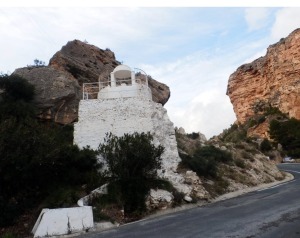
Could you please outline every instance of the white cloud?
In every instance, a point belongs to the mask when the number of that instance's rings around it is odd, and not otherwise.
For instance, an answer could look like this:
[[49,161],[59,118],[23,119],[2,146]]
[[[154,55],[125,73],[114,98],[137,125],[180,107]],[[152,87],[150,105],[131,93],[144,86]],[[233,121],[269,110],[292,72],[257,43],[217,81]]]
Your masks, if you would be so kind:
[[270,10],[267,8],[248,8],[246,9],[245,10],[245,18],[248,25],[248,28],[250,31],[257,30],[266,26],[268,21],[269,13],[270,15]]
[[296,8],[286,8],[278,10],[276,14],[276,19],[271,31],[271,35],[273,40],[276,41],[280,40],[280,38],[287,37],[289,33],[290,33],[294,30],[300,27],[300,8],[298,7]]
[[[0,30],[4,36],[0,38],[0,51],[3,55],[0,59],[0,71],[10,70],[30,64],[36,58],[46,61],[68,41],[75,39],[86,40],[91,44],[104,48],[108,47],[115,52],[117,59],[133,67],[137,67],[142,69],[159,81],[168,85],[171,90],[171,97],[166,106],[170,118],[176,126],[183,126],[188,132],[199,131],[209,137],[218,134],[236,120],[226,92],[228,77],[244,62],[254,60],[264,52],[269,43],[268,33],[270,22],[266,25],[274,11],[262,8],[253,8],[245,10],[236,8],[232,9],[151,8],[81,8],[36,8],[10,9],[0,8]],[[272,34],[276,35],[285,27],[280,25],[278,21],[289,23],[287,15],[292,9],[278,10]],[[244,24],[239,23],[243,21],[244,13],[250,31],[245,30]],[[298,16],[295,12],[292,19],[299,25]]]
[[210,58],[200,53],[196,53],[176,61],[157,65],[140,65],[147,72],[151,72],[151,75],[156,79],[167,84],[170,88],[171,92],[171,97],[165,106],[168,111],[169,117],[176,127],[182,127],[188,132],[194,132],[199,131],[204,134],[209,138],[222,132],[224,129],[229,127],[236,119],[233,109],[228,96],[226,94],[227,83],[229,76],[236,68],[239,63],[239,57],[230,57],[231,53],[235,55],[238,52],[229,52]]

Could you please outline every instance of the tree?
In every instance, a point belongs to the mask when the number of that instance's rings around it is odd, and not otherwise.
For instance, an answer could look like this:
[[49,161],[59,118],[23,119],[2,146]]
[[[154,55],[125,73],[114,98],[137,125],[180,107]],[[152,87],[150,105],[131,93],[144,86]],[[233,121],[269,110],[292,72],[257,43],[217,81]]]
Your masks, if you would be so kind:
[[272,146],[269,140],[267,139],[265,139],[261,142],[260,147],[261,151],[266,152],[271,150],[272,148]]
[[26,102],[30,102],[33,100],[34,96],[34,86],[30,84],[27,80],[17,75],[0,75],[0,89],[1,89],[5,91],[1,94],[3,98],[3,99],[16,101],[17,100],[22,100]]
[[300,157],[300,120],[294,119],[296,118],[292,118],[284,121],[272,120],[270,124],[270,136],[275,142],[280,143],[288,155],[296,157]]
[[40,67],[45,66],[45,62],[38,59],[34,59],[34,66],[36,67]]
[[162,146],[155,147],[152,142],[153,138],[149,132],[147,133],[143,133],[125,134],[124,136],[118,137],[112,134],[107,134],[104,143],[99,145],[99,152],[108,168],[107,171],[109,175],[110,187],[118,190],[120,194],[125,216],[130,215],[135,212],[141,212],[145,211],[145,199],[154,181],[158,179],[157,174],[157,170],[161,168],[161,156],[164,150]]
[[[24,79],[14,75],[9,76],[5,75],[0,77],[1,100],[0,105],[0,215],[0,227],[11,225],[24,210],[36,207],[43,201],[59,190],[69,189],[77,192],[82,186],[95,188],[100,185],[98,169],[102,166],[98,163],[97,156],[97,152],[88,148],[80,149],[73,144],[73,127],[69,126],[61,126],[54,123],[43,123],[37,120],[34,112],[36,108],[32,102],[34,94],[34,88]],[[52,206],[59,206],[61,202],[61,197],[59,202],[52,199]]]

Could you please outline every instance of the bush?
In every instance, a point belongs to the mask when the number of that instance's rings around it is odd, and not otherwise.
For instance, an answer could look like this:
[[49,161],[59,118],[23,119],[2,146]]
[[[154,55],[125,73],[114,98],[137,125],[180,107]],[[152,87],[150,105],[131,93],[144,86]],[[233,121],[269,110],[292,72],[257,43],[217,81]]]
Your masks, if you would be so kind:
[[292,118],[284,121],[282,121],[272,120],[270,124],[270,135],[272,139],[276,142],[281,144],[284,150],[289,156],[296,157],[300,157],[300,120],[294,119],[296,118]]
[[4,238],[17,238],[18,236],[13,233],[9,232],[10,233],[6,233],[1,237]]
[[173,197],[174,197],[172,205],[172,207],[175,207],[181,205],[185,196],[185,194],[181,192],[179,192],[176,190],[175,189],[172,193]]
[[118,193],[123,207],[125,216],[128,216],[134,213],[142,212],[146,210],[145,203],[146,196],[149,192],[153,181],[157,180],[157,170],[161,168],[161,156],[164,150],[162,146],[155,147],[152,143],[153,138],[150,133],[142,133],[126,134],[122,137],[118,137],[109,133],[107,136],[104,143],[99,145],[99,153],[103,158],[108,167],[107,172],[109,175],[109,189],[113,189],[114,193]]
[[243,141],[247,138],[247,131],[241,126],[239,126],[235,124],[234,124],[228,129],[224,130],[222,138],[222,140],[226,142],[230,142],[237,143]]
[[18,100],[22,100],[26,102],[29,102],[33,100],[34,96],[34,86],[28,83],[27,80],[17,75],[1,75],[0,78],[0,88],[5,90],[4,91],[3,96],[6,101],[9,100],[15,101]]
[[218,162],[227,163],[231,161],[232,161],[232,156],[230,152],[224,151],[220,149],[213,146],[204,146],[206,147],[202,147],[196,151],[195,155],[199,157],[209,158],[213,158]]
[[278,109],[280,108],[270,106],[266,108],[265,107],[264,114],[265,116],[272,115],[279,115],[285,117],[287,116]]
[[261,142],[260,147],[261,151],[266,152],[271,150],[272,148],[272,146],[268,139],[265,139]]
[[246,165],[243,159],[236,159],[235,162],[236,166],[241,167],[239,168],[245,169],[246,167]]
[[0,226],[5,226],[12,225],[18,216],[22,214],[25,208],[29,209],[33,207],[37,207],[55,191],[61,191],[62,195],[57,195],[57,199],[51,199],[51,206],[64,206],[59,201],[63,196],[66,203],[74,202],[75,198],[72,193],[65,193],[64,189],[76,190],[80,190],[82,185],[86,185],[87,188],[99,185],[101,176],[97,170],[102,166],[97,162],[96,153],[88,148],[81,150],[73,144],[73,127],[69,126],[60,126],[53,123],[42,123],[37,120],[34,113],[35,108],[31,101],[33,97],[33,89],[26,80],[13,76],[2,76],[0,80],[1,88],[5,91],[3,99],[0,105],[0,169],[1,173],[0,180]]
[[194,140],[199,138],[199,133],[192,132],[192,133],[189,134],[188,132],[187,136],[188,137]]
[[206,146],[198,149],[192,157],[191,157],[187,155],[180,154],[182,161],[183,165],[187,166],[188,167],[198,174],[198,176],[210,177],[215,178],[217,177],[217,171],[218,173],[217,164],[220,163],[228,163],[232,161],[232,157],[231,153],[224,151],[221,150],[212,146]]

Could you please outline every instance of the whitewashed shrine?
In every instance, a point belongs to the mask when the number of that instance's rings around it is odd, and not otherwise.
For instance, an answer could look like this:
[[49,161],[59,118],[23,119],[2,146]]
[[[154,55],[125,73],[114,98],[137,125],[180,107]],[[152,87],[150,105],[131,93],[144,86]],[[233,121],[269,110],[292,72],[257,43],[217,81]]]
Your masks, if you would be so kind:
[[83,98],[79,104],[78,122],[74,126],[74,144],[76,144],[81,148],[88,146],[93,149],[97,149],[100,143],[104,143],[105,134],[110,132],[117,136],[122,136],[126,133],[131,134],[135,132],[150,132],[153,136],[155,145],[161,145],[165,147],[165,151],[162,156],[162,168],[159,172],[160,177],[168,179],[179,191],[189,194],[191,189],[185,184],[182,176],[176,172],[178,164],[181,160],[178,155],[177,144],[173,124],[169,119],[166,109],[160,104],[152,101],[152,93],[148,86],[148,81],[147,76],[141,79],[136,79],[136,73],[129,67],[125,65],[119,65],[111,72],[109,80],[92,83],[83,84]]

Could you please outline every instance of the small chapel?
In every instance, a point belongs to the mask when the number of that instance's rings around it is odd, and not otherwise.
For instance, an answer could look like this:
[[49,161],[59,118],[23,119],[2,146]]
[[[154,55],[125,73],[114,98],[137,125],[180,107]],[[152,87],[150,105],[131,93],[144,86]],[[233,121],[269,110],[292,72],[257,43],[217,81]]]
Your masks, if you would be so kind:
[[167,110],[159,103],[153,102],[151,90],[148,85],[148,80],[147,75],[135,73],[129,66],[123,65],[119,65],[111,72],[108,80],[99,79],[96,83],[87,83],[83,85],[83,99],[79,102],[78,121],[74,126],[74,143],[81,148],[88,146],[92,149],[98,149],[99,144],[104,142],[107,133],[111,133],[117,136],[122,136],[126,133],[129,134],[147,132],[151,133],[153,137],[153,142],[155,146],[162,145],[165,149],[162,158],[162,168],[159,172],[159,176],[168,180],[180,191],[186,194],[190,194],[190,188],[185,185],[183,177],[177,173],[177,166],[181,160],[178,153],[174,127],[167,114]]
[[125,65],[119,65],[111,72],[109,80],[103,81],[99,76],[98,83],[83,83],[83,99],[87,100],[88,99],[94,99],[96,95],[98,99],[110,99],[115,98],[138,97],[143,97],[152,100],[152,95],[151,91],[148,86],[148,80],[147,75],[144,75],[144,78],[136,78],[136,72],[132,70],[129,66]]

